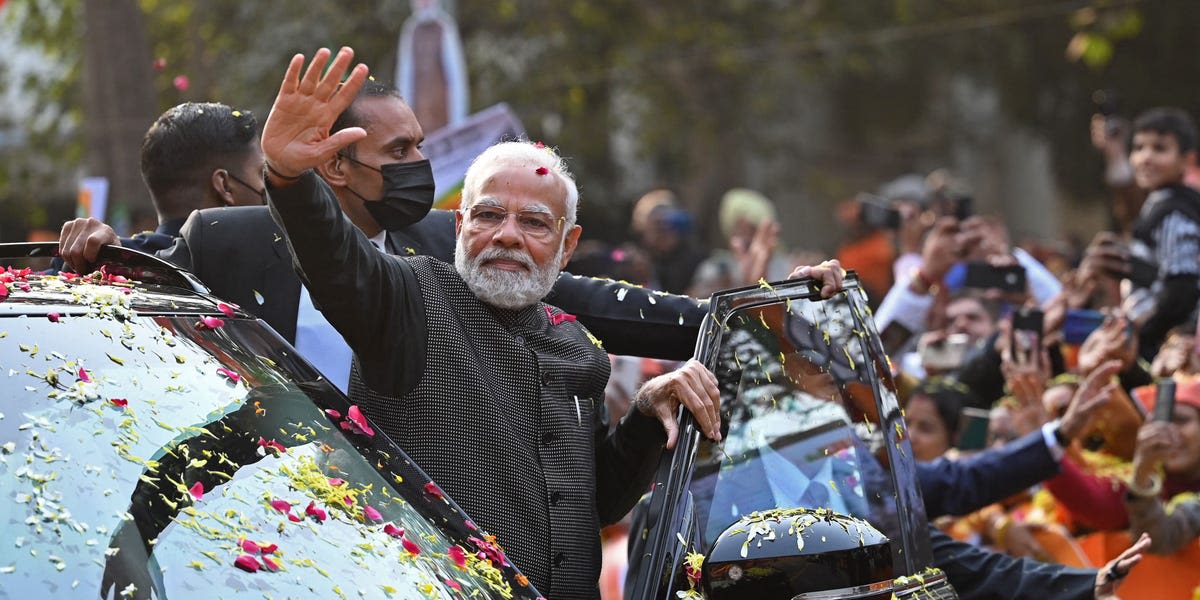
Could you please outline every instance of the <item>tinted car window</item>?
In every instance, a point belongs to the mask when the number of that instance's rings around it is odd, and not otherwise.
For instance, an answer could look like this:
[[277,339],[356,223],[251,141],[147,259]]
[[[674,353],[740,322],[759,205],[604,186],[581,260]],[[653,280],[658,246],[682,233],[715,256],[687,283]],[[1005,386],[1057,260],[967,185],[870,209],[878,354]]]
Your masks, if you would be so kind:
[[651,556],[650,565],[638,564],[646,583],[634,583],[634,597],[663,597],[666,590],[688,589],[681,564],[686,553],[708,554],[721,533],[750,513],[780,509],[825,509],[864,520],[889,538],[895,577],[922,573],[931,560],[923,505],[915,482],[915,468],[883,350],[868,320],[859,290],[851,277],[847,291],[824,301],[804,282],[714,295],[710,321],[706,322],[698,356],[716,375],[721,393],[724,439],[716,444],[689,428],[683,443],[663,458],[653,495],[647,505],[645,548],[630,553]]
[[[408,598],[453,597],[538,597],[504,558],[496,540],[485,535],[414,465],[355,413],[342,397],[260,322],[237,315],[141,315],[136,309],[143,291],[133,286],[92,285],[26,276],[33,289],[23,302],[18,285],[0,305],[0,448],[0,518],[6,538],[0,545],[0,588],[12,597],[113,595],[177,597],[351,597]],[[58,290],[29,300],[49,286]]]

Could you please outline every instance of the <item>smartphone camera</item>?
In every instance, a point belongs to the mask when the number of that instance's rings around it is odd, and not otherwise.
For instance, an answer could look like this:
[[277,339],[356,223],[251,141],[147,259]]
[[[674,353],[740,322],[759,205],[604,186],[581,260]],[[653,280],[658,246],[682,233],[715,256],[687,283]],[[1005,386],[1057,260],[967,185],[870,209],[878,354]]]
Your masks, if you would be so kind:
[[874,229],[898,229],[901,224],[901,216],[899,211],[891,205],[886,199],[866,193],[861,193],[856,197],[859,207],[859,219],[864,226]]

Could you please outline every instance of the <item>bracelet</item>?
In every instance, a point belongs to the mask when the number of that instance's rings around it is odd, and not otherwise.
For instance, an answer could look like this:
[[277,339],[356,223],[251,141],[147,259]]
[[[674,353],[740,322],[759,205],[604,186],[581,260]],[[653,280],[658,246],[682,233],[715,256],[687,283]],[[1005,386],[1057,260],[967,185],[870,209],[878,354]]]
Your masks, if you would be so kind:
[[292,176],[285,175],[276,169],[268,162],[264,161],[267,170],[271,174],[280,179],[286,181],[296,181],[300,180],[303,174]]
[[1155,473],[1150,473],[1150,485],[1144,488],[1137,485],[1136,481],[1136,477],[1131,477],[1126,485],[1128,493],[1134,496],[1144,498],[1149,498],[1156,497],[1161,493],[1163,486],[1163,478]]

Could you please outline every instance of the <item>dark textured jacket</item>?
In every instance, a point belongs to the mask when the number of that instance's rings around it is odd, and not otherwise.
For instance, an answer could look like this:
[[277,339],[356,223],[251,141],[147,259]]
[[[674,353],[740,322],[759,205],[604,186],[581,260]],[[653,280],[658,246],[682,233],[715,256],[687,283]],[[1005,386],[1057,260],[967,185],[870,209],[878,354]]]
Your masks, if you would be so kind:
[[377,252],[343,215],[327,187],[309,173],[300,183],[272,192],[272,208],[312,297],[357,354],[364,381],[382,396],[362,398],[364,410],[418,462],[485,530],[498,535],[509,555],[545,595],[562,599],[596,597],[600,564],[599,524],[620,517],[648,486],[664,437],[657,421],[634,412],[609,436],[602,416],[603,390],[609,373],[606,355],[577,321],[550,317],[562,313],[541,303],[518,311],[497,310],[477,300],[450,265],[425,257],[396,259]]

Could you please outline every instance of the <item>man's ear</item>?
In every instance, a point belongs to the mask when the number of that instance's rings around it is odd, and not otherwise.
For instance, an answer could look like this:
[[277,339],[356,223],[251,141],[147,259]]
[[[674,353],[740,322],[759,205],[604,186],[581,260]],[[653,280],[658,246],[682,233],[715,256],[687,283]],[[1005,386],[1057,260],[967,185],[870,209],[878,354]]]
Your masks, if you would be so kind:
[[218,206],[235,206],[235,201],[231,185],[230,177],[228,171],[224,169],[215,169],[212,173],[210,179],[210,187]]
[[1197,150],[1190,150],[1184,154],[1184,160],[1186,165],[1191,166],[1197,166]]
[[573,225],[566,235],[563,242],[563,252],[562,259],[560,263],[560,270],[565,269],[578,243],[582,230],[581,226],[577,225]]
[[463,222],[463,212],[459,209],[454,210],[455,218],[455,235],[456,239],[460,236]]
[[346,187],[346,176],[343,171],[345,164],[342,159],[340,154],[336,153],[324,162],[316,166],[315,169],[320,177],[326,181],[332,187]]

